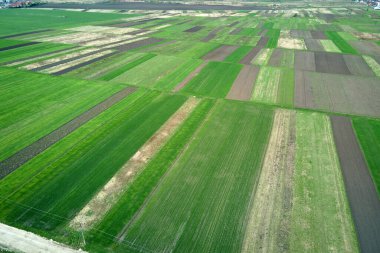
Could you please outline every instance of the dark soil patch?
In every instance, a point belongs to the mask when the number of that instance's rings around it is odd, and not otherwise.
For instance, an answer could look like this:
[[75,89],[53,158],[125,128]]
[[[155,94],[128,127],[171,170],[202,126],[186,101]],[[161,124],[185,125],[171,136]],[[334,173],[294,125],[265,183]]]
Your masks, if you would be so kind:
[[274,66],[276,67],[280,67],[281,65],[281,61],[283,54],[283,50],[275,48],[273,52],[268,63],[268,65]]
[[314,108],[313,97],[311,86],[307,85],[307,80],[305,74],[305,72],[301,70],[295,70],[295,88],[294,103],[296,107],[307,108]]
[[315,71],[316,71],[315,55],[314,52],[300,51],[296,50],[295,55],[295,68],[300,70]]
[[339,74],[343,74],[350,75],[351,74],[345,62],[342,54],[333,53],[321,52],[315,52],[315,56],[316,70],[317,72],[328,73]]
[[307,49],[311,51],[319,51],[323,52],[324,50],[323,46],[322,45],[319,40],[315,39],[304,39]]
[[203,42],[207,42],[214,38],[217,34],[219,31],[223,29],[223,27],[219,27],[215,29],[210,32],[207,36],[200,40]]
[[0,52],[3,51],[5,51],[18,48],[32,45],[39,44],[42,42],[27,42],[29,43],[25,43],[11,46],[0,48]]
[[117,52],[113,52],[108,54],[89,60],[78,64],[74,66],[69,67],[63,70],[53,73],[53,75],[60,75],[65,74],[76,69],[78,69],[80,68],[96,62],[102,60],[111,56],[117,54]]
[[96,105],[87,111],[83,113],[37,141],[26,147],[21,150],[10,157],[0,162],[0,179],[3,178],[45,150],[65,137],[84,124],[112,106],[136,90],[137,89],[132,87],[128,87],[116,93],[102,102]]
[[192,33],[197,32],[204,28],[204,26],[195,26],[191,28],[184,31],[185,32],[187,32]]
[[232,23],[227,26],[231,27],[235,26],[241,22],[238,21],[236,21]]
[[130,27],[144,24],[150,21],[156,20],[159,18],[149,18],[151,19],[147,19],[141,20],[128,22],[116,23],[106,25],[105,23],[105,26],[120,27],[118,28]]
[[265,47],[267,44],[269,40],[269,38],[267,37],[262,36],[258,42],[257,42],[256,46],[261,47]]
[[252,58],[253,60],[260,51],[263,47],[254,47],[240,62],[242,64],[250,65],[252,60]]
[[222,61],[229,55],[238,48],[237,46],[225,45],[222,46],[212,51],[203,57],[204,60],[211,61]]
[[249,101],[251,97],[255,81],[256,81],[259,71],[260,70],[258,66],[253,66],[245,65],[235,80],[226,98],[230,99],[239,100]]
[[374,74],[372,70],[365,61],[362,57],[354,55],[343,55],[344,60],[349,70],[352,75],[369,76],[374,76]]
[[36,31],[21,33],[12,35],[8,35],[6,36],[0,37],[0,39],[5,39],[17,37],[27,35],[39,33],[50,31],[52,31],[52,29],[45,29]]
[[380,202],[376,190],[365,161],[364,157],[360,148],[349,118],[340,116],[330,116],[337,150],[343,175],[347,195],[351,209],[352,216],[354,221],[361,250],[364,253],[380,252]]
[[356,40],[358,41],[349,41],[350,44],[357,50],[362,54],[367,55],[378,57],[380,57],[380,46],[370,41],[362,41]]
[[310,31],[311,35],[313,39],[328,39],[324,32],[322,31]]

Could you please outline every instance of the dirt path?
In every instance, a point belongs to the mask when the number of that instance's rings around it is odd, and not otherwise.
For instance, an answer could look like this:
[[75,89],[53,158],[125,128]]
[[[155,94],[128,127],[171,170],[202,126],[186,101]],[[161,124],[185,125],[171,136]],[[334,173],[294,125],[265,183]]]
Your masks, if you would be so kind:
[[172,90],[175,92],[177,92],[187,85],[195,76],[199,74],[202,69],[207,65],[208,61],[205,61],[200,65],[191,73],[180,83]]
[[116,103],[123,99],[137,89],[132,87],[128,87],[116,93],[107,99],[100,103],[96,105],[90,109],[52,132],[26,147],[16,153],[8,158],[0,162],[0,179],[3,178],[15,170],[19,167],[33,158],[78,128],[90,120],[109,108]]
[[104,215],[117,201],[122,192],[128,185],[141,171],[149,161],[160,149],[168,140],[172,134],[176,131],[181,124],[190,114],[200,101],[195,98],[189,98],[185,104],[146,142],[135,154],[98,193],[79,213],[71,222],[70,226],[76,229],[88,229]]
[[371,253],[380,252],[380,202],[376,190],[365,161],[354,132],[349,118],[340,116],[331,116],[331,121],[336,145],[342,170],[347,195],[350,205],[353,218],[355,224],[359,242],[362,253]]
[[16,252],[39,253],[53,253],[51,252],[67,253],[84,252],[84,251],[72,249],[64,245],[29,232],[22,230],[0,223],[0,249],[4,248],[7,250]]
[[275,116],[270,139],[256,192],[254,195],[253,205],[249,215],[249,219],[244,240],[242,252],[283,252],[289,250],[289,238],[288,240],[289,229],[290,213],[292,205],[292,189],[293,181],[292,177],[294,168],[295,146],[295,112],[288,110],[277,110]]

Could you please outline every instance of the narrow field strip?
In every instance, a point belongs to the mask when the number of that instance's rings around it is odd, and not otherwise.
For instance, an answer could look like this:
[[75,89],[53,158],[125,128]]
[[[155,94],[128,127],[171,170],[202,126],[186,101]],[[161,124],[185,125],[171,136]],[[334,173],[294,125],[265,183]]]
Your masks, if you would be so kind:
[[290,222],[290,217],[292,205],[293,175],[295,159],[296,112],[292,111],[280,109],[276,110],[270,138],[256,191],[252,193],[252,206],[250,211],[245,234],[242,252],[285,252],[289,251]]
[[338,157],[334,143],[334,139],[331,125],[328,116],[318,113],[310,113],[298,111],[296,117],[296,150],[294,176],[293,201],[290,224],[290,252],[359,252],[358,245],[354,225],[352,220]]
[[269,67],[262,67],[260,70],[252,95],[251,100],[266,103],[270,103],[274,104],[277,100],[277,96],[280,82],[281,70],[277,68]]
[[196,76],[200,73],[202,69],[206,66],[208,62],[206,61],[204,61],[182,81],[172,90],[175,92],[177,92],[183,88]]
[[198,130],[206,121],[214,107],[215,101],[206,99],[201,101],[188,118],[183,123],[170,139],[155,156],[151,159],[149,163],[142,172],[131,184],[118,201],[95,228],[91,231],[89,239],[97,244],[108,246],[115,242],[113,237],[106,237],[98,232],[99,230],[116,237],[128,226],[133,218],[143,206],[147,198],[154,190],[160,182],[162,178],[172,166],[178,158],[187,148],[192,139]]
[[75,130],[113,105],[123,99],[130,94],[135,91],[135,88],[127,87],[98,104],[79,116],[50,133],[42,138],[19,151],[13,155],[4,160],[0,162],[0,179],[3,178],[45,150]]
[[357,51],[343,38],[342,37],[338,32],[334,31],[326,31],[325,33],[328,38],[338,47],[341,52],[349,54],[357,54]]
[[198,104],[200,100],[193,98],[189,98],[178,110],[132,157],[108,182],[75,217],[70,224],[70,226],[76,229],[87,230],[95,223],[99,221],[105,214],[117,201],[128,186],[141,171],[149,162],[152,157],[161,149],[182,123],[191,113]]
[[264,49],[261,49],[257,56],[251,61],[252,64],[259,65],[267,65],[268,62],[271,57],[272,53],[273,53],[273,49],[266,48],[262,48]]
[[232,53],[238,48],[237,46],[223,45],[222,45],[204,56],[203,57],[204,60],[209,61],[222,61]]
[[226,97],[226,98],[230,99],[241,100],[249,101],[252,95],[252,93],[260,68],[257,66],[253,66],[245,65],[235,80],[231,88]]
[[375,60],[371,57],[369,56],[363,56],[364,59],[368,65],[372,70],[375,74],[376,76],[380,77],[380,64]]
[[86,253],[85,251],[72,249],[67,246],[48,239],[26,231],[11,227],[5,224],[0,223],[0,250],[5,250],[5,252],[49,252],[72,253],[79,253],[81,252]]
[[367,164],[360,147],[350,119],[346,117],[338,116],[332,116],[330,117],[337,149],[344,179],[346,190],[352,213],[352,217],[355,223],[357,233],[360,246],[361,252],[380,252],[380,241],[377,239],[380,238],[380,200],[374,183],[371,177]]
[[41,33],[49,31],[52,31],[52,29],[41,29],[43,30],[39,30],[28,32],[27,32],[16,34],[9,35],[0,37],[0,39],[6,39],[18,37],[26,35]]
[[[272,114],[270,110],[238,102],[221,101],[215,105],[215,109],[189,145],[187,149],[170,170],[139,214],[133,221],[123,235],[125,242],[133,242],[146,248],[158,252],[240,252],[246,225],[246,217],[252,192],[255,187],[263,158],[272,120]],[[124,246],[125,251],[129,248]]]
[[326,52],[330,52],[341,53],[343,52],[332,42],[334,41],[328,40],[320,40],[320,42]]
[[38,44],[41,42],[28,42],[26,43],[14,45],[3,47],[0,48],[0,52],[3,51],[11,50],[14,49],[28,46]]

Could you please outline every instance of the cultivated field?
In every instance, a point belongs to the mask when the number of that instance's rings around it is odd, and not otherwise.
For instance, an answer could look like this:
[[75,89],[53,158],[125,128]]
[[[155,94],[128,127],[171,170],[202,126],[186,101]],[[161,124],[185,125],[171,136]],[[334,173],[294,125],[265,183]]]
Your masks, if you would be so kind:
[[[147,252],[380,252],[380,12],[349,2],[292,2],[278,4],[262,2],[253,4],[235,5],[217,3],[213,5],[183,4],[104,3],[93,5],[58,5],[63,8],[0,9],[0,251],[39,252],[64,250],[68,252]],[[137,6],[144,6],[150,10],[132,10]]]

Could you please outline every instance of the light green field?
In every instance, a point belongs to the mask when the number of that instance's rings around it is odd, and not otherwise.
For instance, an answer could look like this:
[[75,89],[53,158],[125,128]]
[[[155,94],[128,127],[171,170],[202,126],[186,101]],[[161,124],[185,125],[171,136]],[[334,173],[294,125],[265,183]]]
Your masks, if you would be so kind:
[[320,41],[322,45],[325,50],[325,51],[330,52],[334,52],[341,53],[341,50],[330,40],[320,40]]

